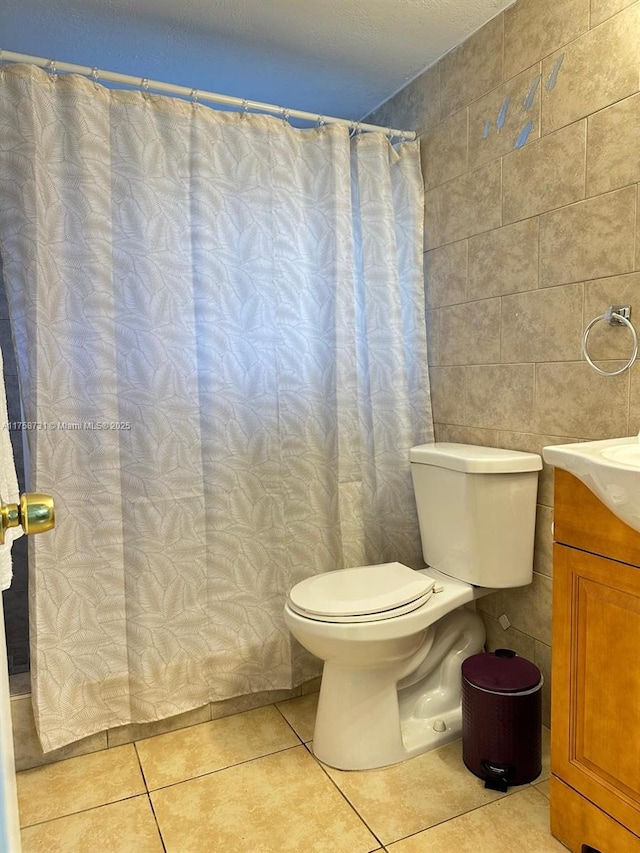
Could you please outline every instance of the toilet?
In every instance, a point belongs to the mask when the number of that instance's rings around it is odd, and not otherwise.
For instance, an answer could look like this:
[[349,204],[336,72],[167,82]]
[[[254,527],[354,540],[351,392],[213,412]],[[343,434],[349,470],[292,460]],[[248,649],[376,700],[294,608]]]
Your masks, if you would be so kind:
[[454,443],[436,443],[411,448],[409,457],[426,569],[415,570],[397,562],[330,571],[304,580],[291,588],[284,610],[285,621],[293,636],[309,651],[324,661],[313,743],[314,755],[327,765],[344,770],[368,769],[394,764],[460,737],[462,722],[461,699],[461,664],[466,658],[483,650],[486,633],[473,601],[496,590],[527,585],[532,579],[537,480],[543,462],[537,454]]

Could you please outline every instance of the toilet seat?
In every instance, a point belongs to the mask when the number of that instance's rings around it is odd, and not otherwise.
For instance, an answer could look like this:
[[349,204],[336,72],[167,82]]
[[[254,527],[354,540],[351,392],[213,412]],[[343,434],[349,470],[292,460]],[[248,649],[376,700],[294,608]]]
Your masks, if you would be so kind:
[[294,586],[288,597],[288,605],[295,612],[304,617],[318,621],[341,623],[368,622],[393,618],[413,611],[424,605],[431,595],[436,581],[400,563],[390,563],[333,571],[309,578]]

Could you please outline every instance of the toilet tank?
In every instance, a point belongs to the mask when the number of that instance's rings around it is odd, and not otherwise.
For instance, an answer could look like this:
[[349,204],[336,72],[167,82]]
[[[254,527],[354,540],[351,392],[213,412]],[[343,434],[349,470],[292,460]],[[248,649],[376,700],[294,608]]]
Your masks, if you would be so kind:
[[446,574],[474,585],[495,588],[508,588],[529,584],[532,579],[538,471],[542,468],[542,460],[537,454],[494,448],[452,443],[435,443],[413,447],[409,452],[424,558],[428,565]]

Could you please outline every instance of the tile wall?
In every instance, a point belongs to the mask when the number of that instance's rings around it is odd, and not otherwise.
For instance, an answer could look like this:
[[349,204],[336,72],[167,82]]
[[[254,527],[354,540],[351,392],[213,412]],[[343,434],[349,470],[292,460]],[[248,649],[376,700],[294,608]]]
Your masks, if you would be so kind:
[[[429,306],[430,370],[437,438],[539,452],[545,444],[634,434],[640,429],[640,363],[618,377],[604,378],[591,369],[581,357],[581,330],[610,304],[630,303],[640,333],[640,3],[627,0],[519,0],[440,60],[366,119],[375,123],[419,131],[425,186],[425,271]],[[490,646],[511,646],[540,665],[548,679],[545,706],[548,720],[552,562],[553,475],[545,469],[540,484],[533,585],[482,599]],[[632,352],[629,332],[600,322],[590,335],[590,356],[607,371],[621,366]],[[504,613],[512,626],[505,631],[497,621]]]

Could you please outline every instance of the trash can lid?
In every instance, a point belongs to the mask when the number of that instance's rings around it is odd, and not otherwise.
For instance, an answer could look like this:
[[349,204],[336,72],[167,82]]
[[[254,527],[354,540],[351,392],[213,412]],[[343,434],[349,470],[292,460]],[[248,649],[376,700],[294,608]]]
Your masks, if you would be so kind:
[[515,652],[509,649],[498,649],[494,652],[477,654],[469,657],[462,663],[462,674],[464,679],[471,684],[486,691],[500,693],[513,693],[531,690],[541,683],[541,673],[537,666],[531,662],[518,656]]

